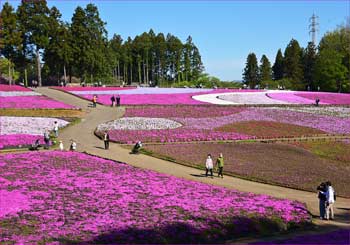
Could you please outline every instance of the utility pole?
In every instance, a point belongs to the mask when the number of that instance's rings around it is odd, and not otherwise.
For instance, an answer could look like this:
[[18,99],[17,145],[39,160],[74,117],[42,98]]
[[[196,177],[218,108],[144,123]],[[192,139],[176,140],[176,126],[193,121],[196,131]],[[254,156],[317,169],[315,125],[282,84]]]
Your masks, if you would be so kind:
[[312,41],[315,46],[316,46],[316,33],[319,31],[317,27],[319,26],[319,23],[317,22],[319,17],[314,14],[313,14],[311,18],[309,18],[309,22],[312,22],[309,25],[309,35],[310,33],[312,37]]

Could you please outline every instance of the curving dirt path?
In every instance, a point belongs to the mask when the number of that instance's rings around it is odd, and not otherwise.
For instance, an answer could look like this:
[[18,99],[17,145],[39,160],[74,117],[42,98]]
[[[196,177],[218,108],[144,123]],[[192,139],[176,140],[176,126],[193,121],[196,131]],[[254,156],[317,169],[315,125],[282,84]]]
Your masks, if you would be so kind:
[[[97,109],[89,107],[89,102],[72,95],[60,91],[42,87],[35,90],[47,96],[81,108],[86,114],[81,123],[67,127],[60,133],[59,138],[63,141],[65,148],[68,148],[70,139],[76,139],[78,151],[83,152],[126,163],[133,166],[153,170],[158,172],[165,173],[181,178],[193,180],[201,182],[225,187],[247,192],[270,195],[275,197],[296,200],[306,203],[309,210],[314,216],[318,217],[318,201],[316,193],[297,190],[254,182],[227,176],[223,179],[215,178],[213,179],[209,178],[197,177],[201,174],[200,170],[173,163],[144,155],[133,155],[126,149],[117,144],[110,143],[110,150],[104,150],[104,142],[94,135],[94,131],[97,125],[101,123],[117,119],[123,116],[125,110],[123,107],[113,108],[107,106],[97,105]],[[322,221],[317,218],[314,220],[315,224],[330,228],[339,227],[346,227],[350,228],[350,199],[341,198],[337,198],[335,213],[335,221]]]

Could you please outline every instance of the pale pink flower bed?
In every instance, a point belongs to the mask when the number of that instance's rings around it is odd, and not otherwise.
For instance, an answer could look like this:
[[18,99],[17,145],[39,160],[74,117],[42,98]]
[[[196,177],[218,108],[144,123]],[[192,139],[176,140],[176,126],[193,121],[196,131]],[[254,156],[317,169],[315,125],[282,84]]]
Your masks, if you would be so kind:
[[64,91],[66,92],[81,91],[109,91],[114,90],[118,91],[119,90],[123,90],[136,89],[136,87],[64,87],[55,86],[51,87],[51,88]]

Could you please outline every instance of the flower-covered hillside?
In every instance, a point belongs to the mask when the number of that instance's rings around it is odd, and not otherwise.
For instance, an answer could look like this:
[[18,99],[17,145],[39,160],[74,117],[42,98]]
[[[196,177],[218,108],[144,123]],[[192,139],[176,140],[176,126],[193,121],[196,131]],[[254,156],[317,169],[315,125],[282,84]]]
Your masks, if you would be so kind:
[[61,241],[68,243],[79,242],[94,243],[188,243],[197,242],[207,243],[245,236],[251,234],[257,235],[287,229],[307,223],[310,218],[304,205],[295,201],[273,198],[268,196],[251,194],[186,180],[146,170],[76,152],[45,151],[19,154],[0,154],[0,184],[1,204],[7,203],[6,208],[0,210],[0,243],[19,243],[34,244]]

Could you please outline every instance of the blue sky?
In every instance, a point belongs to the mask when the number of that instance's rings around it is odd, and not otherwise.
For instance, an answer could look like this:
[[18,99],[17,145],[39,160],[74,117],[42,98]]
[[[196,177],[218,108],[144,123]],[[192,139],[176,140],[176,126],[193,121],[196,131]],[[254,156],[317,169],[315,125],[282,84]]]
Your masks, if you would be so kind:
[[[171,33],[177,36],[184,42],[190,34],[201,53],[206,72],[223,80],[240,80],[247,56],[250,52],[254,52],[259,60],[264,53],[273,65],[276,53],[280,47],[283,51],[292,38],[298,40],[301,46],[305,47],[310,39],[308,27],[310,18],[313,13],[319,16],[319,31],[317,40],[319,41],[323,34],[334,29],[339,25],[345,23],[347,18],[350,14],[350,6],[349,1],[237,1],[187,1],[183,0],[177,1],[108,1],[104,0],[96,1],[72,1],[68,0],[58,1],[48,1],[49,6],[55,6],[61,11],[63,19],[70,22],[74,9],[79,5],[84,7],[89,3],[93,3],[98,6],[101,18],[107,23],[107,29],[110,37],[115,33],[119,34],[125,39],[129,36],[133,37],[152,28],[156,32]],[[11,4],[16,7],[20,1],[10,1]],[[0,0],[2,5],[5,0]]]

